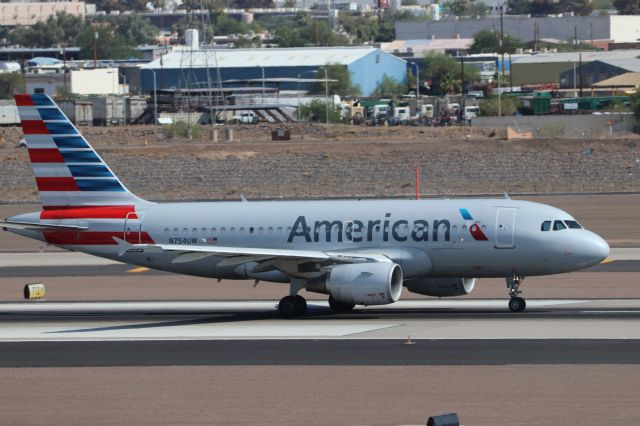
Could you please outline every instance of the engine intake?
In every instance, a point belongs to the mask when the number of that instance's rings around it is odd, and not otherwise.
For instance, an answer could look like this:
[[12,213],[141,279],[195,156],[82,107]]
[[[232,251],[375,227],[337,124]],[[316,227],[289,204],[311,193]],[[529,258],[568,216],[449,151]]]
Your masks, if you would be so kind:
[[371,305],[381,305],[393,303],[399,300],[402,291],[403,275],[401,267],[395,263],[387,262],[376,262],[374,263],[348,264],[335,266],[330,271],[321,288],[317,284],[312,288],[306,288],[311,291],[326,292],[339,302],[352,304]]
[[466,295],[472,292],[475,286],[476,278],[422,278],[424,279],[409,280],[405,282],[406,288],[411,292],[434,297],[449,297]]

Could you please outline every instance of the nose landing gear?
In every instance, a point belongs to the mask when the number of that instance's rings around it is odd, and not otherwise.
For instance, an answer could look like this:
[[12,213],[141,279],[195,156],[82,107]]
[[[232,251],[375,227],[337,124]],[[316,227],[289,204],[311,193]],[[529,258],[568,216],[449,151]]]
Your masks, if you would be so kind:
[[506,284],[509,290],[509,295],[510,299],[508,305],[509,309],[513,312],[523,312],[526,308],[526,303],[525,299],[519,296],[522,292],[519,288],[524,278],[515,274],[511,277],[506,278]]

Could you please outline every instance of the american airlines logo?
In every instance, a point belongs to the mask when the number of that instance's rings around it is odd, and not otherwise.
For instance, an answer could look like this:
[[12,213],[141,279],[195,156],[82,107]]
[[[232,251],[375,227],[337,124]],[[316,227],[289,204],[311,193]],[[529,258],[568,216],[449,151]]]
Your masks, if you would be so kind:
[[[291,243],[299,239],[303,239],[307,242],[370,242],[375,240],[403,242],[408,241],[422,242],[427,241],[451,241],[451,224],[449,220],[443,219],[438,219],[430,221],[425,219],[419,219],[411,221],[403,219],[393,220],[390,213],[386,213],[383,220],[369,220],[365,221],[359,220],[344,221],[336,220],[316,220],[308,223],[306,216],[298,216],[290,231],[287,242]],[[477,221],[468,227],[468,231],[475,240],[482,241],[488,240]],[[466,209],[459,209],[465,221],[474,221]],[[313,229],[309,224],[313,223]]]

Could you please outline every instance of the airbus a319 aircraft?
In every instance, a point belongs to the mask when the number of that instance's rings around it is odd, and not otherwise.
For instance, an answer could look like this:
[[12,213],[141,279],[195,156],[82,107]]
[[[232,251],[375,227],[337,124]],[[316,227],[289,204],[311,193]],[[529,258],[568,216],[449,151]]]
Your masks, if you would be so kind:
[[524,277],[576,271],[599,263],[609,255],[609,246],[601,237],[583,228],[569,213],[544,204],[504,199],[259,201],[177,203],[157,203],[140,199],[129,191],[52,100],[44,94],[15,96],[42,205],[42,211],[17,215],[0,222],[4,229],[69,250],[87,253],[135,265],[182,274],[222,279],[249,279],[290,284],[288,294],[280,300],[278,310],[285,317],[303,315],[307,310],[306,300],[297,293],[302,289],[327,295],[331,309],[340,312],[351,310],[357,305],[384,305],[399,301],[403,286],[409,291],[427,296],[444,297],[466,295],[474,289],[478,277],[505,277],[509,298],[508,306],[511,311],[524,311],[526,304],[519,289]]

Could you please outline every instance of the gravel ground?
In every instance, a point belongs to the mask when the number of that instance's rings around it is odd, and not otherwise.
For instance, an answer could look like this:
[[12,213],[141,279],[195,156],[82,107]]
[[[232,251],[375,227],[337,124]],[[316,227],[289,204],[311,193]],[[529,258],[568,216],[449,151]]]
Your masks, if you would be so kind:
[[0,400],[3,424],[56,425],[208,425],[212,424],[309,425],[375,425],[424,424],[430,415],[457,412],[463,425],[625,425],[640,424],[639,398],[640,368],[635,365],[506,365],[502,366],[380,366],[287,366],[47,368],[0,369],[0,380],[7,391]]
[[[327,141],[315,142],[229,142],[213,144],[183,143],[143,146],[98,146],[98,151],[128,187],[141,197],[154,200],[219,199],[238,199],[241,193],[250,198],[384,196],[409,196],[414,193],[415,165],[421,166],[421,192],[425,195],[477,194],[512,192],[537,193],[640,191],[640,141],[619,139],[613,140],[542,140],[508,141],[491,138],[484,139],[430,138],[406,140],[388,138],[393,142],[366,140],[354,142]],[[26,150],[12,147],[0,148],[0,164],[2,164],[0,202],[38,201],[38,197]]]

